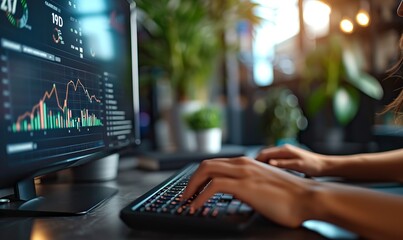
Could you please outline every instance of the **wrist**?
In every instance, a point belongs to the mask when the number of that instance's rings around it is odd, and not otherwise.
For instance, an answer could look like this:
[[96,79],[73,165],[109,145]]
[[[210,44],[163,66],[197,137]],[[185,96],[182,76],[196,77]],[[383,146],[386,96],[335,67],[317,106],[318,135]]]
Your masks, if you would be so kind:
[[340,176],[340,173],[342,173],[345,164],[351,162],[350,157],[351,156],[343,156],[325,155],[321,155],[323,156],[322,161],[323,165],[322,166],[322,176]]
[[304,210],[301,216],[302,221],[313,220],[323,220],[327,219],[327,215],[328,209],[325,208],[326,204],[323,204],[323,201],[327,199],[327,193],[326,189],[323,185],[324,183],[313,181],[308,180],[306,197],[304,199]]
[[341,156],[327,155],[323,155],[322,163],[323,161],[322,169],[321,174],[322,172],[322,176],[339,176],[343,175],[344,172],[347,168],[347,170],[351,170],[351,168],[355,163],[359,162],[361,158],[360,155],[347,155]]
[[326,155],[319,155],[321,166],[319,173],[319,176],[331,176],[333,172],[337,165],[337,160],[336,162],[334,156]]

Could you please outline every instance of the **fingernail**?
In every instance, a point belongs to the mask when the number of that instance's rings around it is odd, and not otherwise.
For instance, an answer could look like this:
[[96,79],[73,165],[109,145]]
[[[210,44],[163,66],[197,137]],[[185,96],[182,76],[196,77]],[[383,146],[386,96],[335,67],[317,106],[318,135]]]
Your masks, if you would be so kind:
[[270,164],[274,166],[277,166],[278,164],[279,163],[275,160],[270,160],[269,163]]
[[189,211],[190,214],[194,214],[195,210],[194,206],[192,205],[191,204]]

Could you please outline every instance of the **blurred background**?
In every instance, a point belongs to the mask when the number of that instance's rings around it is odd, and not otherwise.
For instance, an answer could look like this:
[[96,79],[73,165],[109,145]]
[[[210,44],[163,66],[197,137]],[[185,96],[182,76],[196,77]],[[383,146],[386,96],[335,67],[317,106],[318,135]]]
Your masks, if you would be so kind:
[[138,0],[138,21],[141,109],[141,128],[143,147],[154,150],[167,151],[194,151],[196,143],[184,120],[185,116],[204,107],[213,107],[220,110],[222,137],[222,144],[241,145],[276,145],[287,143],[303,145],[314,151],[327,154],[345,154],[380,151],[403,147],[403,128],[395,121],[393,113],[380,114],[385,106],[395,98],[403,87],[402,77],[388,77],[387,72],[401,57],[399,41],[403,28],[403,20],[395,15],[399,0],[237,0]]

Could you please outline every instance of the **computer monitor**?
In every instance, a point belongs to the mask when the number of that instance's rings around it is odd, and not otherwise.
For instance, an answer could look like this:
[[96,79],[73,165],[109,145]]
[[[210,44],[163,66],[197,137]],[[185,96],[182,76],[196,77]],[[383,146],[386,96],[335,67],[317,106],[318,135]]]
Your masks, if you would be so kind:
[[[0,210],[23,209],[33,212],[38,209],[27,202],[45,198],[37,198],[35,193],[34,177],[85,163],[91,160],[102,158],[125,148],[139,144],[138,117],[139,108],[138,97],[136,19],[134,3],[126,0],[0,0],[0,135],[0,188],[15,186],[15,198],[19,204],[0,204]],[[53,210],[46,209],[41,212],[65,212],[57,208],[67,201],[66,205],[75,205],[74,200],[84,201],[92,199],[95,205],[101,199],[113,194],[114,190],[86,188],[69,196],[65,188],[62,195],[41,205],[39,209],[52,205]],[[83,213],[79,208],[75,213]]]

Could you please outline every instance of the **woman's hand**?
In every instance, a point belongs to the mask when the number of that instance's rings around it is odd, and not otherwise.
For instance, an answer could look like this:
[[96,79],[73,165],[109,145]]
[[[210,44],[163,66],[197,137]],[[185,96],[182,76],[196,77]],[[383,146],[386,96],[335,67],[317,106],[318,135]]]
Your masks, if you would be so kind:
[[183,199],[186,199],[201,191],[197,197],[192,203],[191,208],[196,209],[200,207],[213,195],[218,192],[232,194],[236,198],[248,204],[258,212],[270,219],[282,225],[290,227],[297,227],[312,214],[312,199],[314,182],[309,180],[292,175],[266,164],[244,157],[239,158],[227,159],[216,159],[203,161],[190,180],[183,194]]
[[293,170],[304,173],[310,176],[322,176],[326,175],[325,170],[330,161],[329,156],[319,154],[307,151],[297,147],[290,145],[283,145],[285,146],[277,147],[267,148],[261,151],[258,155],[256,159],[261,162],[264,162],[277,167],[287,169]]

